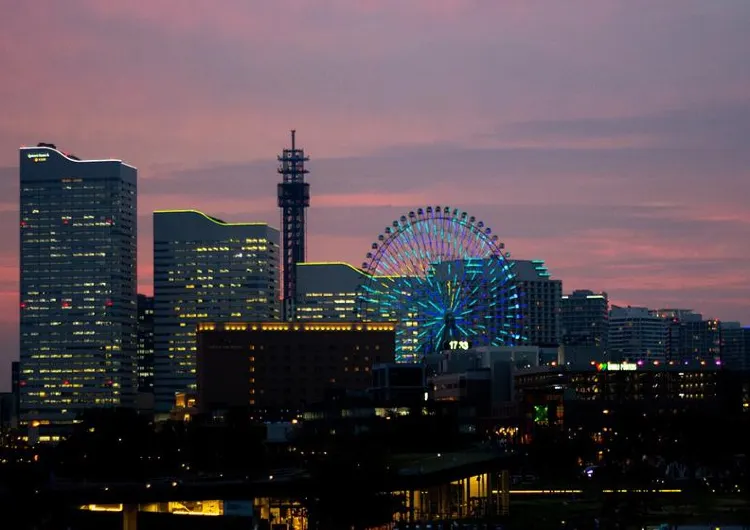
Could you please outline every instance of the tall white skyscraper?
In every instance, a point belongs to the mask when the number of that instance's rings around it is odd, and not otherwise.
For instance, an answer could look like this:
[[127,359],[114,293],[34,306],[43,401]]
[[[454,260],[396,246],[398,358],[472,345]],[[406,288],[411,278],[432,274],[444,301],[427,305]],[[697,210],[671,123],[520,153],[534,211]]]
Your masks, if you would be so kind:
[[176,392],[194,392],[196,385],[196,327],[199,322],[258,321],[278,320],[282,316],[279,296],[279,232],[264,223],[228,223],[194,210],[154,211],[154,389],[156,411],[165,412],[173,408]]
[[55,442],[70,431],[80,412],[89,408],[133,405],[137,389],[136,366],[136,332],[137,312],[136,297],[137,169],[118,160],[83,160],[64,154],[51,144],[41,144],[33,148],[21,148],[20,154],[20,369],[21,425],[29,428],[30,441]]

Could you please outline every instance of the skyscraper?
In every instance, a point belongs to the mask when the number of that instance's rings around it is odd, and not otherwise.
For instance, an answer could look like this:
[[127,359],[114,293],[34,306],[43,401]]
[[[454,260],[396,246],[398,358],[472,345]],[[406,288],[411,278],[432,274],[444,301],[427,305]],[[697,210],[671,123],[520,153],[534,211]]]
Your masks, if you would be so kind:
[[721,322],[721,338],[722,342],[721,361],[722,365],[727,369],[741,371],[750,371],[750,328],[741,326],[739,322]]
[[565,362],[573,364],[587,364],[591,361],[603,361],[607,343],[609,306],[607,293],[595,293],[589,290],[577,290],[569,295],[563,295],[561,302],[561,314],[562,342],[564,349]]
[[645,307],[625,307],[613,306],[610,311],[609,320],[608,347],[608,359],[615,362],[644,360],[645,361],[664,361],[666,357],[666,351],[667,329],[665,320],[661,318]]
[[543,260],[513,260],[518,288],[521,294],[521,311],[525,344],[543,347],[557,347],[560,343],[561,333],[560,306],[562,295],[562,281],[551,278]]
[[153,393],[154,380],[154,298],[142,294],[138,294],[137,301],[138,313],[137,342],[137,359],[138,391],[141,393]]
[[199,322],[256,321],[279,320],[281,312],[278,285],[279,253],[279,232],[264,223],[228,223],[194,210],[154,211],[154,328],[155,408],[159,413],[172,409],[176,392],[194,392],[196,384],[196,327]]
[[83,160],[63,153],[51,144],[40,144],[36,147],[20,149],[20,295],[21,425],[30,427],[29,435],[32,441],[56,441],[70,429],[79,412],[90,407],[133,406],[136,388],[136,293],[137,169],[118,160]]
[[715,361],[721,358],[721,337],[720,322],[714,319],[704,320],[702,315],[689,309],[659,309],[653,312],[657,316],[664,319],[667,331],[666,352],[667,359],[678,362],[705,361]]
[[365,273],[349,264],[341,262],[331,262],[329,263],[303,263],[297,264],[297,281],[295,314],[297,320],[338,321],[352,321],[357,315],[357,292],[367,277]]

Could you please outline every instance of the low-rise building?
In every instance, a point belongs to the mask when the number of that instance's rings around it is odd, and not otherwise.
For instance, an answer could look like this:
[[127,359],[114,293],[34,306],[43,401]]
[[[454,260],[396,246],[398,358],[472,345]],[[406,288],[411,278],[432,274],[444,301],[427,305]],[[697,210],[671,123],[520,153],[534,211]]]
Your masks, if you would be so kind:
[[514,378],[515,397],[520,406],[525,432],[532,432],[536,423],[568,429],[590,428],[597,432],[607,417],[630,415],[641,416],[662,415],[672,417],[699,410],[713,410],[723,413],[740,412],[743,407],[743,379],[713,363],[667,363],[657,361],[650,362],[597,363],[586,368],[561,366],[553,367],[547,366],[518,371]]
[[395,327],[393,323],[245,322],[203,323],[198,326],[198,350],[197,361],[198,405],[203,410],[247,408],[267,416],[293,416],[314,403],[322,401],[329,390],[366,391],[372,386],[372,368],[374,364],[394,362],[395,338]]

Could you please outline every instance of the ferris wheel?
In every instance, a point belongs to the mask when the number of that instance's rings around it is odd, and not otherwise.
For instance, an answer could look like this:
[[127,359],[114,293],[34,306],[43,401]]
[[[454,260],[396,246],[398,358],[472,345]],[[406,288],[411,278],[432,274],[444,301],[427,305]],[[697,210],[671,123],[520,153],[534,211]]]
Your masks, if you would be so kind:
[[396,321],[396,361],[401,362],[415,362],[425,355],[449,349],[467,349],[474,346],[489,346],[516,345],[521,339],[520,294],[517,290],[510,254],[504,251],[504,245],[483,222],[456,209],[438,206],[428,206],[409,213],[392,222],[372,245],[362,266],[367,278],[361,286],[358,295],[359,317],[367,321]]

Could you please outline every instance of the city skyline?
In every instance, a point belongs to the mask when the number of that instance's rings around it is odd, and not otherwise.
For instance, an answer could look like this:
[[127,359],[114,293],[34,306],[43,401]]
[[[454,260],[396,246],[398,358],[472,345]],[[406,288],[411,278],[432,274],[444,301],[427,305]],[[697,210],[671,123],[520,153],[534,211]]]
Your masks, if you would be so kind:
[[[347,261],[359,267],[376,235],[395,218],[415,208],[431,205],[458,207],[481,219],[500,236],[515,259],[543,258],[568,293],[575,289],[607,290],[614,305],[691,308],[707,316],[750,323],[749,218],[746,199],[750,194],[750,73],[744,51],[750,47],[750,5],[744,2],[586,2],[586,19],[569,7],[459,2],[323,2],[290,10],[291,2],[258,3],[228,2],[218,11],[206,1],[193,10],[180,9],[174,0],[152,5],[114,5],[78,0],[59,6],[22,3],[7,9],[0,25],[0,68],[5,73],[0,105],[6,118],[0,126],[0,295],[0,335],[6,348],[0,354],[0,390],[9,387],[10,362],[18,352],[18,147],[49,141],[84,158],[118,158],[139,167],[139,292],[151,294],[152,210],[195,209],[228,221],[265,222],[278,229],[276,157],[288,143],[288,129],[297,128],[299,145],[310,155],[309,261]],[[282,23],[288,31],[277,35],[273,29]]]

